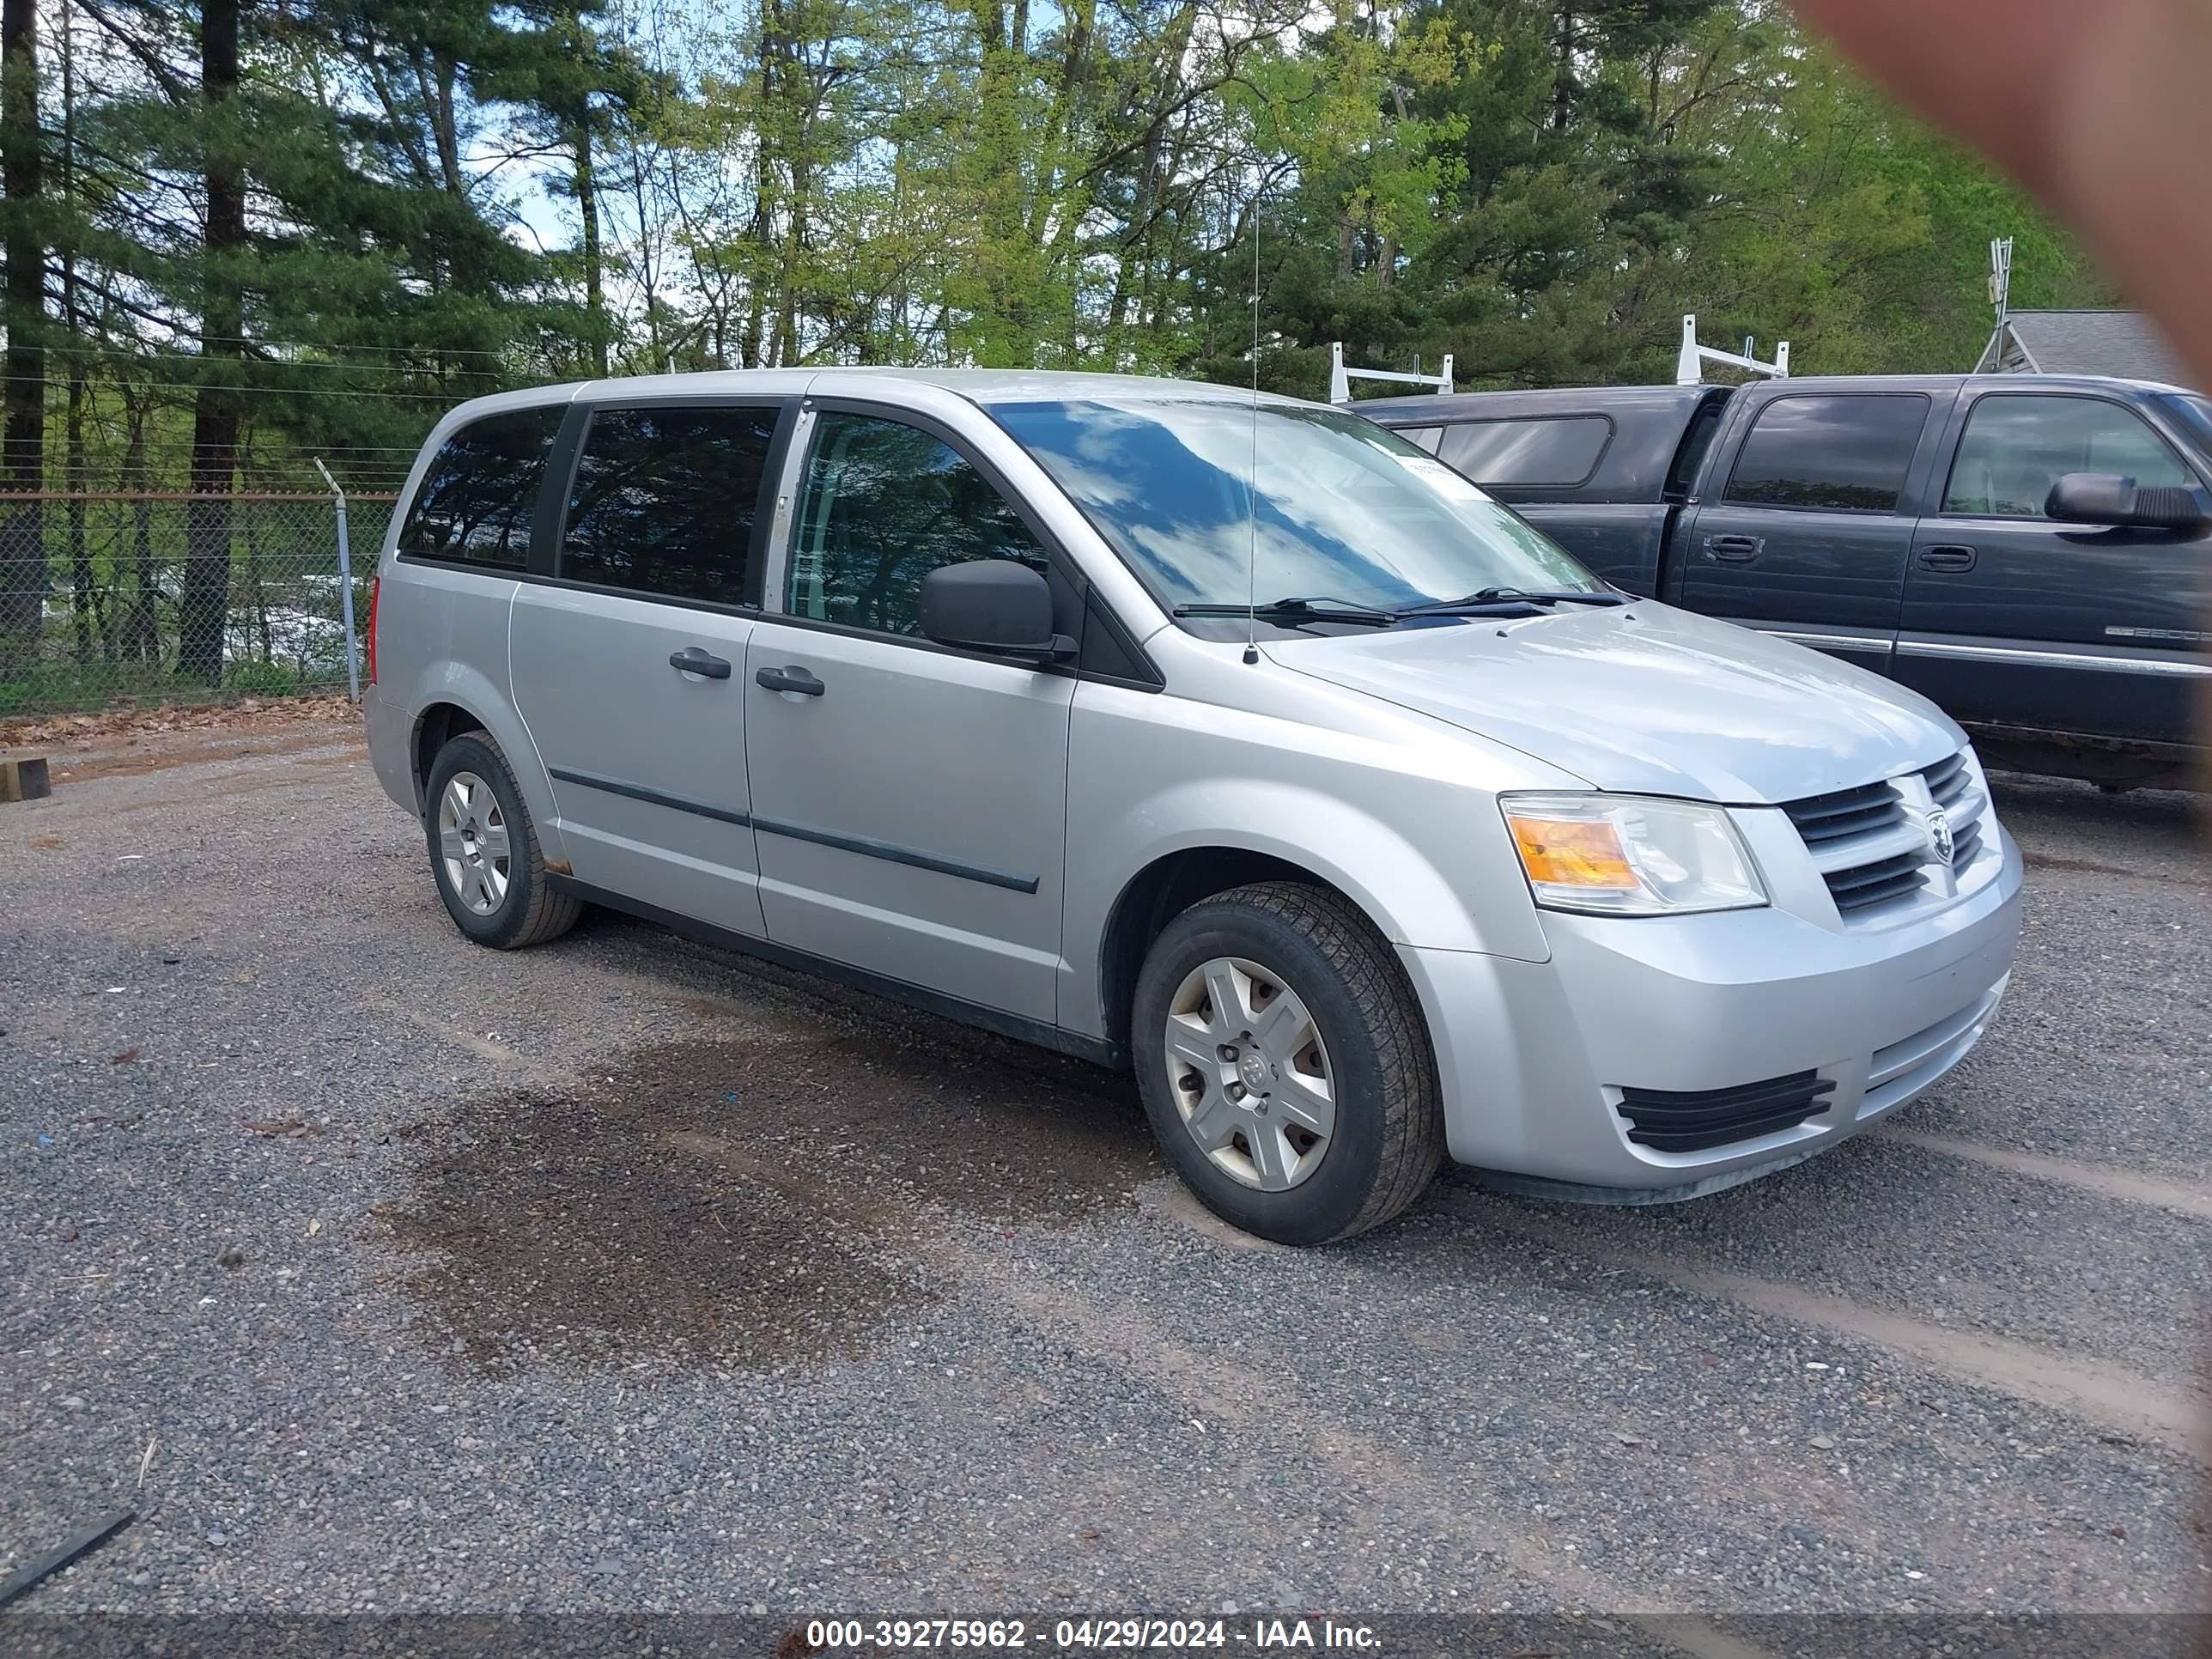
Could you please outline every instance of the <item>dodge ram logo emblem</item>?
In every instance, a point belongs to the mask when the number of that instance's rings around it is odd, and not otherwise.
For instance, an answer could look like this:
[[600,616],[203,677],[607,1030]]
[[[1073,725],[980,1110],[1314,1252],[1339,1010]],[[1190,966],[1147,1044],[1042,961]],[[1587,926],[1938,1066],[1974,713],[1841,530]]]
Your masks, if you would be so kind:
[[1946,812],[1941,808],[1931,808],[1927,815],[1926,826],[1932,848],[1938,860],[1948,866],[1953,860],[1954,849],[1954,834]]

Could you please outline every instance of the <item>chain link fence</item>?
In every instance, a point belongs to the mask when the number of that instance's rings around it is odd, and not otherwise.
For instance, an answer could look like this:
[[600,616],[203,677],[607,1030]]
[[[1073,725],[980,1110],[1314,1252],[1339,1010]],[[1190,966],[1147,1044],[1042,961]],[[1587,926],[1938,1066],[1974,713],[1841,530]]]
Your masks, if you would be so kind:
[[217,702],[234,698],[280,696],[349,685],[348,581],[341,574],[341,523],[350,544],[351,611],[357,634],[367,628],[369,584],[395,498],[388,494],[346,496],[317,494],[272,492],[191,495],[175,492],[96,492],[0,495],[0,717],[94,710],[131,703]]

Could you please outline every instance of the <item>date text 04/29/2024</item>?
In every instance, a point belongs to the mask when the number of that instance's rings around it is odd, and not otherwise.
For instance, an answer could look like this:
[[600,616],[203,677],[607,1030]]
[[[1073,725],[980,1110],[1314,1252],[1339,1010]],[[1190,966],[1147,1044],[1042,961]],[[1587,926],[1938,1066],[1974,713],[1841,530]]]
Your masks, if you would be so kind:
[[1212,1649],[1376,1650],[1380,1640],[1370,1626],[1326,1619],[1255,1619],[1241,1626],[1223,1619],[1175,1620],[1127,1618],[1057,1620],[1048,1626],[1020,1620],[835,1620],[811,1621],[805,1632],[809,1651],[917,1649],[1017,1650],[1032,1647],[1102,1651],[1170,1650]]

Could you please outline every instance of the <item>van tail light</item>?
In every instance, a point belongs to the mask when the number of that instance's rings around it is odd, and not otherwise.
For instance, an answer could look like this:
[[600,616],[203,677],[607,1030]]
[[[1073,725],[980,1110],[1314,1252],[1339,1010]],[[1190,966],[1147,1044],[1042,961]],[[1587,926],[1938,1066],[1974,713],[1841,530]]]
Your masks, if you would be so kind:
[[380,589],[380,574],[373,577],[369,600],[366,645],[367,669],[367,683],[373,685],[376,683],[376,644],[378,604]]

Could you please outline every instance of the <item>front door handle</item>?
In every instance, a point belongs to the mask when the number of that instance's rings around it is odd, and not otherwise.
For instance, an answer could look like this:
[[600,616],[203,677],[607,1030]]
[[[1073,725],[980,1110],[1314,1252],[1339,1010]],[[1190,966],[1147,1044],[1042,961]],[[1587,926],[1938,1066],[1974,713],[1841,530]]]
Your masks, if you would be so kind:
[[1961,544],[1931,545],[1919,552],[1918,562],[1922,567],[1931,570],[1960,571],[1973,568],[1976,562],[1976,551],[1972,547]]
[[826,689],[823,682],[802,667],[793,665],[785,667],[763,667],[757,671],[755,678],[757,684],[772,691],[811,696],[821,696]]
[[1716,561],[1738,562],[1748,562],[1757,557],[1763,550],[1763,538],[1735,534],[1723,534],[1708,537],[1704,544],[1709,557]]
[[727,680],[732,675],[732,665],[726,659],[713,655],[695,646],[671,653],[668,659],[669,665],[678,671],[715,680]]

